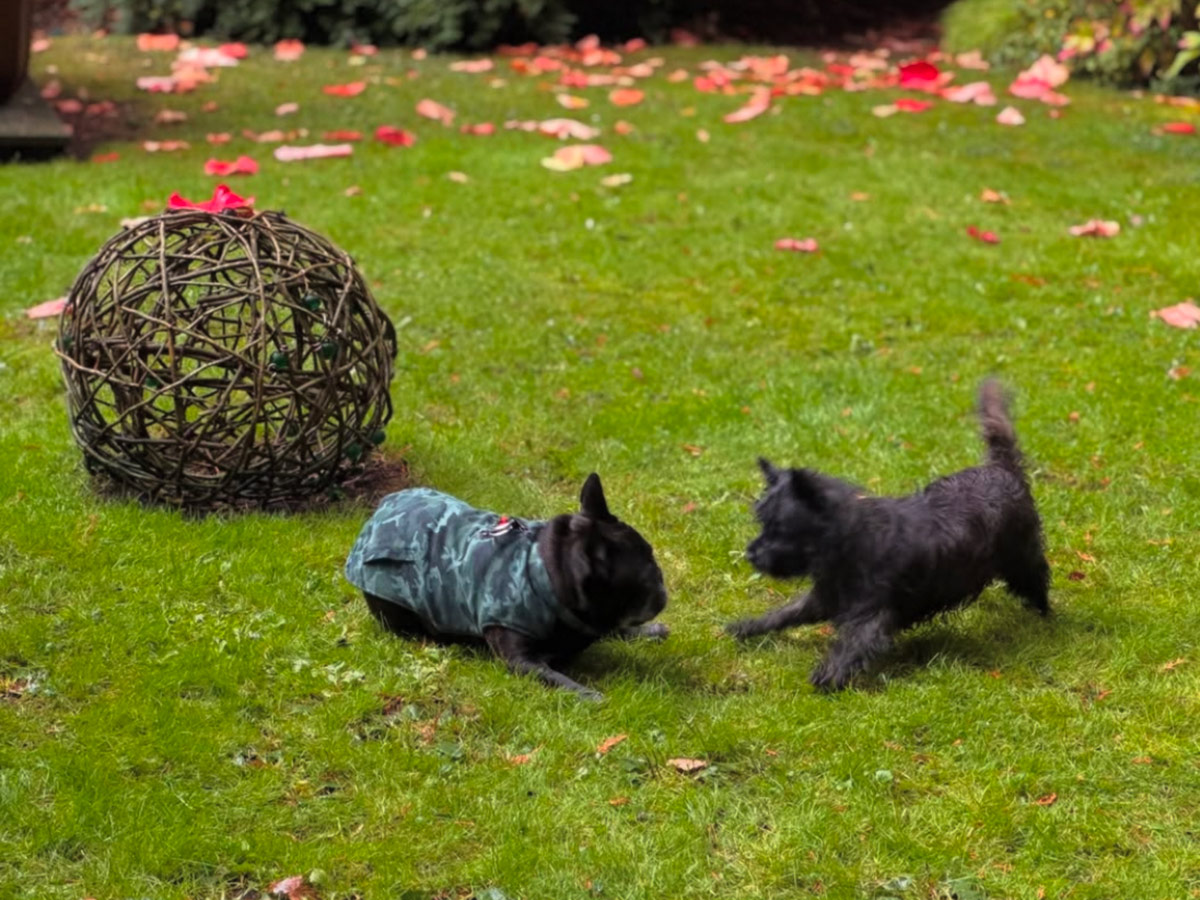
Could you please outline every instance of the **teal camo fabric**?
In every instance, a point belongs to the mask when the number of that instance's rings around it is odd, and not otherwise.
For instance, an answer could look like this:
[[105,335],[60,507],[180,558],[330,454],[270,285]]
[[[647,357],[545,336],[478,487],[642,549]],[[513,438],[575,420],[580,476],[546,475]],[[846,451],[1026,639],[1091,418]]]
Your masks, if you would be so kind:
[[349,581],[365,592],[413,611],[434,631],[450,636],[481,637],[488,626],[502,626],[536,639],[550,637],[556,623],[575,618],[559,605],[537,546],[537,535],[545,523],[508,517],[474,508],[454,497],[431,489],[415,488],[388,495],[363,528],[349,554],[344,571]]

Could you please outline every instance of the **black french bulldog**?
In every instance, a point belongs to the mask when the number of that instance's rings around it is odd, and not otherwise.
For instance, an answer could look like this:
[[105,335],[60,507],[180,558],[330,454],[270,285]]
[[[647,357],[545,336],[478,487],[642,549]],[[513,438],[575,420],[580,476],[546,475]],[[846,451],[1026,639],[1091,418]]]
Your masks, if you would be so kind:
[[420,487],[386,496],[361,532],[346,562],[346,577],[361,590],[372,613],[388,630],[444,640],[482,640],[515,672],[534,675],[548,684],[569,689],[590,700],[602,695],[575,682],[550,665],[574,656],[599,638],[610,636],[665,638],[669,631],[664,624],[645,625],[665,608],[668,597],[650,544],[635,529],[610,514],[599,477],[593,472],[582,485],[580,512],[560,515],[541,523],[478,510],[451,496]]

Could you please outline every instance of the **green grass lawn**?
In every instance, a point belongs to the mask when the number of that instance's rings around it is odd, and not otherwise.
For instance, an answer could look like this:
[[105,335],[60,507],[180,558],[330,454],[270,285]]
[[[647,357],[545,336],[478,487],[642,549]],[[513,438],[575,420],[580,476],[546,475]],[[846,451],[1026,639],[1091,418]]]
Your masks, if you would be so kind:
[[[33,67],[58,66],[65,93],[117,100],[145,137],[189,139],[190,151],[150,156],[135,141],[100,145],[119,160],[0,166],[0,685],[0,898],[248,898],[282,876],[315,873],[321,897],[694,898],[1181,898],[1200,895],[1200,496],[1197,441],[1198,333],[1173,329],[1149,314],[1197,292],[1199,139],[1152,134],[1152,126],[1193,113],[1070,82],[1073,103],[1057,121],[1037,102],[1017,101],[1029,123],[1005,129],[992,110],[940,102],[923,115],[871,116],[895,91],[783,98],[774,113],[737,126],[720,120],[743,101],[666,80],[672,68],[740,56],[740,48],[670,49],[642,104],[618,110],[595,88],[589,110],[562,111],[541,79],[508,75],[505,87],[394,51],[352,68],[344,52],[314,50],[287,66],[263,52],[188,96],[136,92],[134,76],[166,73],[168,57],[136,54],[131,41],[59,40]],[[570,671],[608,696],[599,706],[509,675],[485,654],[406,642],[380,632],[340,570],[369,507],[346,502],[319,514],[189,518],[95,495],[70,436],[50,322],[27,322],[22,309],[59,294],[118,224],[170,195],[208,196],[205,158],[255,155],[262,171],[231,185],[329,236],[356,258],[401,335],[388,454],[408,460],[414,479],[491,509],[539,518],[571,508],[586,473],[601,472],[612,507],[654,543],[671,594],[669,642],[595,646]],[[883,665],[844,694],[816,695],[806,679],[830,638],[813,628],[737,647],[719,627],[783,599],[792,587],[755,576],[740,554],[755,531],[749,505],[759,486],[755,456],[822,468],[882,492],[903,492],[982,457],[972,409],[979,380],[993,372],[1007,383],[1046,528],[1056,616],[1044,623],[996,587],[969,610],[908,633]],[[413,114],[424,96],[457,108],[460,123],[573,116],[601,126],[613,163],[563,174],[538,165],[557,145],[536,133],[466,136]],[[280,128],[372,130],[381,123],[411,128],[420,140],[408,150],[363,141],[350,159],[281,164],[239,132]],[[1071,238],[1066,228],[1097,216],[1123,224],[1113,240]],[[819,240],[819,254],[776,252],[772,242],[786,236]],[[357,98],[325,97],[322,84],[369,80]],[[186,110],[186,124],[151,126],[155,111]],[[706,759],[700,774],[676,773],[671,757]],[[967,225],[999,232],[996,247],[968,238]],[[980,203],[984,186],[1008,193],[1011,206]],[[203,142],[215,130],[236,135],[224,148]],[[618,189],[598,184],[613,172],[634,176]],[[629,737],[603,756],[596,746],[619,733]],[[274,117],[282,101],[301,103],[294,117]],[[1012,74],[987,73],[999,94]]]

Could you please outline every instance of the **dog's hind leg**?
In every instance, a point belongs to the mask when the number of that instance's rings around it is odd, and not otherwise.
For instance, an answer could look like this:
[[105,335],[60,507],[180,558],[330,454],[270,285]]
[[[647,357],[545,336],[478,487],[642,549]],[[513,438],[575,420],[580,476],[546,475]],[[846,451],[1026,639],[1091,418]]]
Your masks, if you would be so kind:
[[887,615],[877,615],[863,621],[849,622],[839,625],[839,634],[824,660],[815,668],[810,677],[811,684],[822,690],[841,690],[855,674],[866,667],[873,659],[889,650],[892,645],[894,629]]
[[1045,558],[1040,539],[1035,535],[1023,542],[1021,547],[1010,555],[1002,564],[1001,576],[1011,592],[1022,599],[1024,604],[1044,616],[1050,612],[1048,593],[1050,578],[1050,570]]
[[786,604],[759,617],[739,620],[728,624],[725,630],[736,638],[744,638],[805,624],[811,624],[826,620],[829,616],[815,591],[809,591]]

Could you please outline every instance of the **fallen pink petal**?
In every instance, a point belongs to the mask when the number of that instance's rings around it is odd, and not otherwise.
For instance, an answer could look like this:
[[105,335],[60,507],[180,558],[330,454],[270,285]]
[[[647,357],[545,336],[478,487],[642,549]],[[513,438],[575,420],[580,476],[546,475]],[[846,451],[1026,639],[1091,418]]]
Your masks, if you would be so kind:
[[453,110],[431,99],[423,99],[416,104],[415,110],[418,115],[441,122],[445,126],[452,124],[455,114]]
[[1003,109],[996,117],[996,123],[1007,126],[1019,126],[1025,124],[1025,118],[1015,107],[1009,106]]
[[305,50],[305,46],[302,41],[291,39],[285,39],[276,43],[274,47],[274,58],[278,61],[294,61],[300,59]]
[[722,117],[724,122],[733,124],[745,122],[754,119],[766,112],[770,107],[770,91],[759,91],[748,102],[738,109]]
[[1120,223],[1110,220],[1092,219],[1083,224],[1069,227],[1069,233],[1074,236],[1091,236],[1109,238],[1117,235],[1120,231]]
[[941,96],[948,101],[956,103],[973,103],[980,106],[994,106],[998,101],[989,82],[979,81],[952,88],[948,88],[941,92]]
[[171,194],[167,204],[169,209],[196,209],[211,212],[219,212],[232,209],[252,208],[255,201],[255,197],[241,197],[224,184],[220,184],[215,187],[211,200],[195,202],[183,198],[178,192]]
[[812,238],[799,239],[791,238],[783,238],[775,241],[774,248],[777,250],[811,253],[817,252],[819,248],[818,242]]
[[552,157],[544,158],[541,162],[543,166],[554,171],[568,171],[587,166],[601,165],[610,162],[612,158],[611,154],[603,147],[593,144],[578,144],[561,147]]
[[231,161],[225,161],[214,159],[207,160],[204,165],[204,174],[212,176],[225,176],[235,174],[251,175],[258,173],[258,163],[249,156],[242,155]]
[[1178,304],[1153,311],[1152,315],[1160,319],[1170,326],[1183,329],[1192,329],[1200,326],[1200,308],[1191,299]]
[[281,162],[289,162],[316,159],[346,157],[353,155],[353,145],[349,143],[339,144],[319,144],[304,146],[285,145],[276,148],[273,153],[274,158]]
[[26,317],[30,319],[41,319],[55,317],[61,314],[68,304],[68,300],[65,296],[43,302],[25,310]]

